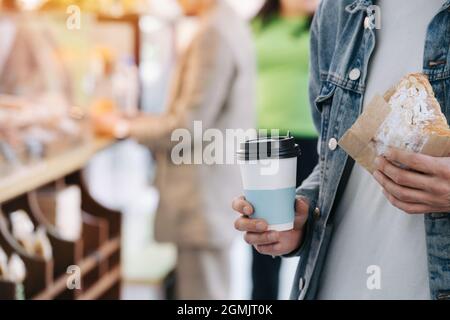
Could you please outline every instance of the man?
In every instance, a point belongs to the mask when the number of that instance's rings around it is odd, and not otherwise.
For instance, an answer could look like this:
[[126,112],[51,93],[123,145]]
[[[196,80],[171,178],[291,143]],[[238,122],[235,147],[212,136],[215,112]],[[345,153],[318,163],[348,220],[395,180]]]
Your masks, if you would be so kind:
[[[450,0],[421,1],[417,0],[382,0],[374,2],[367,0],[323,0],[313,22],[310,85],[310,97],[315,124],[321,135],[319,149],[320,162],[311,175],[297,191],[295,230],[287,232],[267,232],[267,222],[240,217],[235,224],[237,229],[246,232],[245,239],[260,252],[269,255],[296,255],[301,257],[296,275],[291,298],[296,299],[450,299],[450,158],[436,158],[392,149],[377,160],[377,171],[372,176],[351,160],[336,143],[356,120],[365,104],[376,94],[382,94],[409,72],[422,72],[428,76],[446,117],[450,120],[450,78],[448,70],[450,66]],[[233,202],[233,209],[248,217],[253,211],[252,206],[241,197]],[[381,17],[381,29],[376,29],[372,21],[377,21]],[[398,163],[408,166],[410,170],[399,168]]]
[[126,121],[115,116],[97,119],[97,128],[100,132],[115,133],[121,136],[130,136],[149,146],[157,162],[157,172],[156,183],[160,193],[160,200],[155,225],[155,236],[157,241],[176,243],[178,250],[178,258],[176,270],[176,299],[229,299],[230,272],[229,249],[234,237],[234,232],[228,228],[222,227],[230,224],[232,218],[229,214],[229,200],[240,186],[239,172],[235,166],[227,165],[193,165],[186,164],[176,165],[171,158],[172,145],[171,136],[174,130],[184,128],[192,131],[194,121],[202,121],[203,131],[212,128],[219,129],[225,136],[225,129],[246,129],[254,126],[253,115],[253,92],[255,65],[250,32],[245,24],[223,0],[180,0],[179,3],[186,15],[199,17],[200,23],[199,30],[192,43],[179,60],[172,87],[171,97],[165,112],[162,116],[151,115],[141,116],[134,120]]

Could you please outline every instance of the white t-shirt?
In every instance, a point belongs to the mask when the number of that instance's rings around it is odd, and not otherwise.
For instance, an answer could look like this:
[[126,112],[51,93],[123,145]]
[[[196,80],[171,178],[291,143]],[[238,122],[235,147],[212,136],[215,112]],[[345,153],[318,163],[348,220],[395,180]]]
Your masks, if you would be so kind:
[[[322,274],[318,294],[318,299],[430,299],[424,219],[424,215],[409,215],[394,207],[384,197],[381,188],[371,175],[360,166],[355,164],[345,191],[335,213],[335,228]],[[380,6],[381,20],[381,29],[376,30],[377,38],[376,48],[371,61],[365,97],[365,104],[369,102],[375,94],[382,94],[409,72],[422,72],[425,40],[428,26],[443,4],[445,0],[380,0],[375,3]]]

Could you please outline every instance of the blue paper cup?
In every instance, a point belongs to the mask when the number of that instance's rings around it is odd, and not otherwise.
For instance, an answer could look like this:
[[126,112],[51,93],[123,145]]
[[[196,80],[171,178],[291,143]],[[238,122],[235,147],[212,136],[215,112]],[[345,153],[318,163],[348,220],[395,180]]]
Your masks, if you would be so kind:
[[245,197],[252,205],[254,209],[254,213],[250,218],[263,219],[269,224],[269,230],[282,231],[292,230],[294,226],[295,214],[296,181],[297,161],[300,151],[298,145],[296,145],[293,137],[288,136],[286,137],[276,137],[255,139],[247,141],[241,145],[238,155]]

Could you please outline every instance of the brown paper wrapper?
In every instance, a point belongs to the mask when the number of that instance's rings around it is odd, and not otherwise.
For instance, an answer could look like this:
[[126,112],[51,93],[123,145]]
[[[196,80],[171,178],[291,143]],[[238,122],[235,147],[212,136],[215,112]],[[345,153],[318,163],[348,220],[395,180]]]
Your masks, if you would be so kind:
[[[375,172],[374,160],[378,155],[374,139],[380,127],[391,112],[391,108],[387,102],[394,93],[395,88],[388,90],[384,97],[379,95],[375,96],[369,104],[364,109],[364,111],[353,125],[343,136],[339,141],[339,146],[343,148],[355,161],[371,173]],[[436,157],[447,156],[450,152],[450,137],[446,136],[440,136],[436,134],[428,134],[427,140],[420,153]]]

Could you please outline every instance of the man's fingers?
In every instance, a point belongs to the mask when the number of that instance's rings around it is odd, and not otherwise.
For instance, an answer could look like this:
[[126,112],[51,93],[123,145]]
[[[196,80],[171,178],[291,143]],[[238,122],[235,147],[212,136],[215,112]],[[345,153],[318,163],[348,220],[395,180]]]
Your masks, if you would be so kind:
[[240,214],[246,215],[248,216],[252,214],[253,214],[253,208],[251,204],[244,199],[246,198],[242,196],[233,200],[232,205],[233,210],[234,210]]
[[267,231],[268,227],[268,223],[263,220],[257,219],[250,219],[243,217],[241,217],[235,221],[235,227],[238,231],[249,232],[261,233]]
[[278,256],[282,254],[282,250],[283,248],[281,243],[274,243],[276,244],[260,245],[256,245],[255,248],[259,253],[267,255]]
[[296,197],[295,209],[296,213],[301,215],[306,214],[306,216],[309,210],[309,203],[307,199],[303,197],[298,197],[297,199]]
[[308,215],[306,214],[304,215],[298,215],[295,217],[294,224],[294,230],[302,230],[306,223],[308,218]]
[[432,212],[436,211],[430,207],[426,205],[421,204],[407,203],[400,200],[396,198],[391,194],[390,194],[383,190],[383,192],[386,197],[392,205],[405,212],[405,213],[412,214],[423,214]]
[[279,232],[273,231],[269,232],[259,233],[248,232],[245,234],[244,239],[248,244],[253,245],[265,245],[274,244],[278,242],[280,237]]
[[413,170],[425,173],[432,174],[436,174],[436,159],[433,157],[427,155],[416,153],[407,152],[399,149],[393,148],[389,148],[384,155],[389,161],[393,162],[397,162]]
[[383,188],[388,193],[392,195],[397,199],[404,202],[411,203],[433,205],[433,200],[431,194],[415,189],[410,188],[399,185],[393,181],[388,177],[379,171],[375,171],[373,175],[376,180]]
[[377,169],[397,184],[403,186],[421,190],[432,191],[434,183],[433,177],[417,172],[412,171],[400,168],[394,165],[390,162],[384,158],[378,157],[375,162]]

